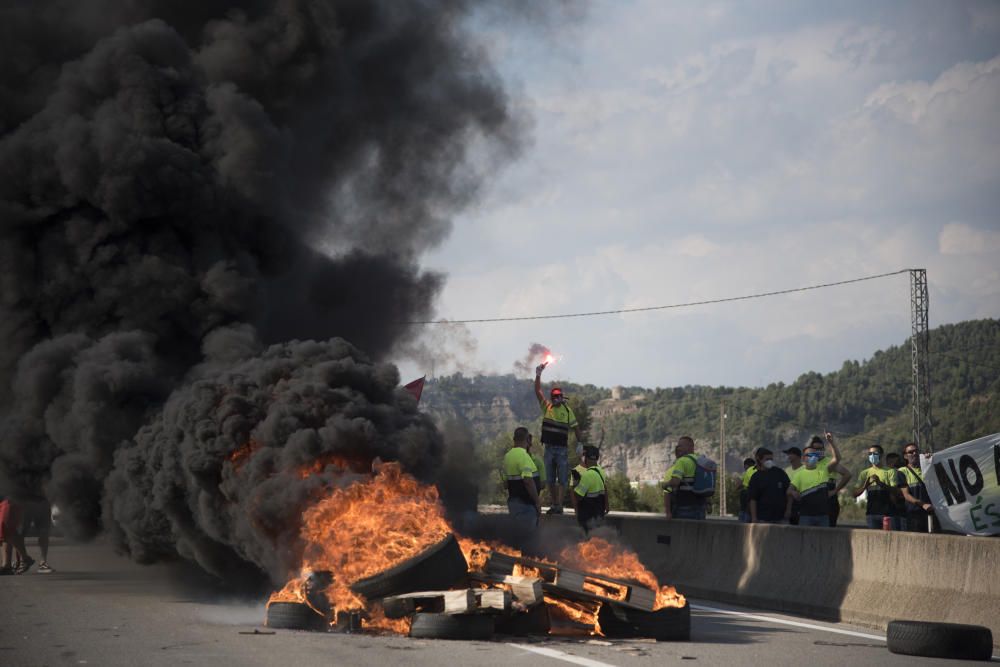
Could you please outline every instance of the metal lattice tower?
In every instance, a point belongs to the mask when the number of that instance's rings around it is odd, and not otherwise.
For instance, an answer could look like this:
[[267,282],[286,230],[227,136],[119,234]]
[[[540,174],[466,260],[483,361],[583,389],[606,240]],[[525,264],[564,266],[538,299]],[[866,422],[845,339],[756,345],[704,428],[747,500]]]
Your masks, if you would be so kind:
[[928,313],[929,307],[927,278],[925,269],[911,269],[910,274],[911,312],[912,333],[911,338],[912,393],[912,429],[914,441],[922,451],[926,450],[933,451],[931,405],[929,369],[929,320]]

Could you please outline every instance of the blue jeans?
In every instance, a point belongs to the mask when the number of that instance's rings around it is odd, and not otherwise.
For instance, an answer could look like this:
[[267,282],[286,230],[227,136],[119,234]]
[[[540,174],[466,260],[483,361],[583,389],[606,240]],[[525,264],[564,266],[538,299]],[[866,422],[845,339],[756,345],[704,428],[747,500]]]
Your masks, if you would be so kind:
[[531,528],[536,528],[538,521],[538,517],[535,506],[522,500],[515,498],[509,498],[507,503],[509,512],[512,517],[520,523]]
[[672,508],[672,514],[674,518],[682,519],[705,520],[706,516],[705,504],[700,504],[698,505],[686,505],[676,506]]
[[548,477],[548,485],[558,484],[565,487],[567,482],[569,469],[568,464],[568,448],[563,446],[558,446],[546,445],[544,455],[544,461]]
[[812,516],[800,515],[799,520],[799,526],[828,527],[830,526],[829,515]]

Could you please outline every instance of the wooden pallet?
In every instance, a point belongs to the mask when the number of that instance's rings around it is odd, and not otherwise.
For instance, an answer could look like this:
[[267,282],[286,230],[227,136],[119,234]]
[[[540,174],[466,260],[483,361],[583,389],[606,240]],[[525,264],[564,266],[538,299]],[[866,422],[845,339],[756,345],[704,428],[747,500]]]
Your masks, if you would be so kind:
[[509,588],[509,592],[513,598],[525,606],[529,607],[539,604],[544,601],[544,595],[542,587],[543,582],[541,578],[533,577],[506,575],[496,575],[483,572],[469,572],[470,581],[489,585]]
[[486,562],[484,573],[495,577],[512,576],[515,565],[536,570],[541,581],[544,592],[554,595],[577,600],[611,602],[623,606],[643,611],[653,611],[655,607],[656,591],[632,582],[598,574],[577,571],[554,564],[513,556],[499,552],[491,552]]
[[467,614],[481,612],[508,612],[511,608],[511,592],[500,589],[464,589],[456,590],[415,592],[385,598],[383,603],[398,603],[406,612],[425,611],[432,613],[457,614]]

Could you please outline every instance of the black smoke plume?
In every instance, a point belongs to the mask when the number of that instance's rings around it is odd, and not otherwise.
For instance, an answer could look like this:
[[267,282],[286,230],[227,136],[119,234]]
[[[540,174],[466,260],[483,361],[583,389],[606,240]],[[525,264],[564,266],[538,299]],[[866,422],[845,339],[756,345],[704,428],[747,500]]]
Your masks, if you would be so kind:
[[[519,131],[500,81],[468,27],[471,4],[459,1],[281,0],[181,2],[177,1],[7,2],[0,11],[0,383],[0,487],[17,496],[48,495],[61,509],[67,531],[83,538],[108,527],[130,553],[145,561],[178,555],[195,559],[213,572],[233,571],[243,562],[273,573],[285,562],[276,549],[294,528],[294,510],[324,477],[286,484],[299,465],[333,456],[394,458],[425,478],[443,456],[440,438],[398,391],[395,369],[380,363],[408,334],[406,321],[428,319],[443,276],[419,270],[419,254],[448,235],[451,216],[472,201],[488,169],[517,150]],[[232,477],[233,461],[242,461],[241,482]]]

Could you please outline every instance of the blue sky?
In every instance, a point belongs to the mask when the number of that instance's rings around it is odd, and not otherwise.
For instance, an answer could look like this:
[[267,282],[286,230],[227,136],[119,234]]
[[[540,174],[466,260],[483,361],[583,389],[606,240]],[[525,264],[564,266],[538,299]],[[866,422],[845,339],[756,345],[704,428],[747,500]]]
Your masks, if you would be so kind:
[[[560,313],[670,304],[829,282],[912,267],[926,267],[931,288],[931,325],[1000,314],[1000,3],[926,2],[877,3],[691,2],[590,2],[584,15],[534,31],[511,32],[485,26],[480,37],[509,85],[513,103],[530,124],[529,141],[518,159],[490,179],[478,204],[456,218],[451,236],[425,256],[423,264],[450,276],[438,304],[438,316],[453,319]],[[846,359],[861,359],[910,335],[908,281],[906,275],[828,290],[684,310],[573,320],[473,325],[428,333],[427,345],[443,352],[434,371],[508,372],[534,341],[563,355],[552,376],[604,385],[673,386],[687,384],[759,385],[793,380],[806,370],[833,371]],[[404,377],[431,371],[428,362],[399,359]]]

